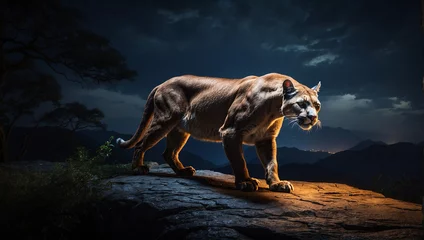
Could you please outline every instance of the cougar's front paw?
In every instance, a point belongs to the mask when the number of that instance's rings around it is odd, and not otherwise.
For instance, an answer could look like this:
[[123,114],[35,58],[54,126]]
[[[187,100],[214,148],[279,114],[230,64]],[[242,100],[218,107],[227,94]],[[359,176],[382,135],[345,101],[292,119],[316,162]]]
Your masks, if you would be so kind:
[[138,175],[145,175],[149,173],[149,167],[144,165],[136,167],[135,167],[131,170],[133,170],[133,174]]
[[257,191],[259,188],[259,180],[258,180],[254,178],[249,178],[249,179],[236,183],[236,189],[244,191],[249,192]]
[[180,170],[178,170],[177,175],[182,176],[193,176],[195,174],[196,170],[191,166],[188,166]]
[[286,181],[282,181],[274,183],[273,183],[269,185],[269,189],[272,191],[280,192],[284,192],[291,193],[289,192],[294,191],[294,187],[293,186],[290,182]]

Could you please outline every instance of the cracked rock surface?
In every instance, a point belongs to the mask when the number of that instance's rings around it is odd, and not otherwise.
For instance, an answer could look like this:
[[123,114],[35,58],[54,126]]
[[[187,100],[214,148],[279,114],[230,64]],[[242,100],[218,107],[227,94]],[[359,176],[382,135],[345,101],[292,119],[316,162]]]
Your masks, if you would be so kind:
[[104,199],[97,207],[98,215],[94,221],[98,232],[103,232],[105,237],[122,239],[123,233],[127,236],[142,239],[374,239],[423,239],[422,214],[420,205],[387,198],[380,194],[370,191],[358,189],[344,184],[303,182],[293,181],[295,189],[293,193],[281,193],[269,191],[264,179],[260,184],[259,192],[242,192],[234,189],[234,176],[206,170],[197,170],[195,177],[177,177],[169,167],[158,165],[151,167],[149,175],[133,176],[120,176],[107,180],[112,183],[111,189],[105,192]]

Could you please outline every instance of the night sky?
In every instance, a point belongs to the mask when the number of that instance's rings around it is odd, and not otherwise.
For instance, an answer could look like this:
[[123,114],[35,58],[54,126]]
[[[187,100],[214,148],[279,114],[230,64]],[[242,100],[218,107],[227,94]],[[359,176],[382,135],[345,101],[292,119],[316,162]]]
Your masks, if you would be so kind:
[[80,101],[90,107],[98,107],[104,111],[109,130],[132,134],[138,126],[146,97],[153,87],[174,76],[185,74],[234,78],[241,78],[248,75],[261,75],[271,72],[286,74],[311,87],[322,81],[320,99],[322,103],[320,118],[323,126],[335,127],[383,134],[387,142],[424,140],[424,130],[420,125],[424,118],[424,94],[420,88],[423,72],[424,44],[421,23],[421,8],[419,0],[351,1],[330,0],[322,1],[297,0],[277,1],[230,0],[142,1],[109,0],[99,1],[89,0],[64,2],[81,10],[85,16],[85,27],[110,39],[111,43],[126,56],[130,67],[138,71],[138,76],[134,82],[123,82],[110,87],[102,86],[92,89],[83,89],[78,85],[63,81],[65,101]]

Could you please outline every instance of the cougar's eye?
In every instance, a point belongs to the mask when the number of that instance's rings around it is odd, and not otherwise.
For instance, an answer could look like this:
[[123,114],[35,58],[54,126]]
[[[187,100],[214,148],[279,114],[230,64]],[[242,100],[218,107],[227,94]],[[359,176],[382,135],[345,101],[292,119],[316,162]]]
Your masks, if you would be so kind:
[[315,107],[317,111],[319,111],[321,106],[319,103],[314,103],[314,107]]

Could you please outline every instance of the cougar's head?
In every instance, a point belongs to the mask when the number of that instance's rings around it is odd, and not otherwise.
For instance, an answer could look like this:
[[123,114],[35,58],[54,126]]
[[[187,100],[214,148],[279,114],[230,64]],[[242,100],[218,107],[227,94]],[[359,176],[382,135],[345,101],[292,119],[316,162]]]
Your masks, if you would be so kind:
[[310,88],[301,84],[294,86],[292,81],[289,79],[283,81],[283,101],[281,109],[282,114],[287,118],[292,119],[291,123],[297,123],[300,128],[304,130],[309,130],[316,124],[320,125],[320,122],[318,118],[318,114],[321,108],[321,104],[318,98],[318,93],[321,86],[321,81],[314,87]]

